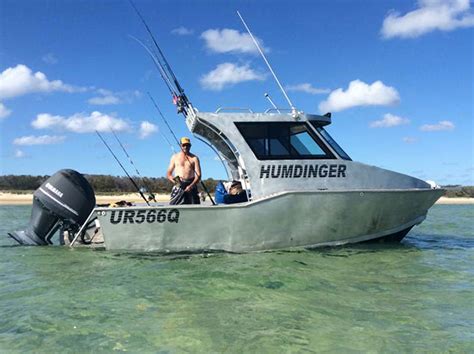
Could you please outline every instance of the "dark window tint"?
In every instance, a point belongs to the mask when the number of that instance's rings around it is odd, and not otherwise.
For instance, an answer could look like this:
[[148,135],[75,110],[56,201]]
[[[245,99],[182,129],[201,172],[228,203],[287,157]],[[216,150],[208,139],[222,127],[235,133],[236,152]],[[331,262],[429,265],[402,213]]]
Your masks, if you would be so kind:
[[269,159],[333,159],[334,157],[319,139],[310,131],[305,123],[280,122],[250,123],[245,123],[235,123],[238,129],[258,159],[262,160]]

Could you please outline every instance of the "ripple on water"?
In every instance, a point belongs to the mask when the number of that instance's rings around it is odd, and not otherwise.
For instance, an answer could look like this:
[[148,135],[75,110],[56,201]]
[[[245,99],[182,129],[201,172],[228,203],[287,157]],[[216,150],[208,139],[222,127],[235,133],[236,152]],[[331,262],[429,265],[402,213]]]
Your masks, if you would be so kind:
[[[267,252],[254,254],[164,255],[96,251],[55,247],[12,247],[12,242],[6,238],[0,239],[0,351],[10,351],[78,352],[93,351],[207,351],[211,352],[370,351],[411,352],[415,351],[474,352],[473,266],[474,262],[473,233],[474,208],[470,206],[439,206],[431,209],[426,221],[414,229],[401,244],[362,244],[343,247],[310,250]],[[29,215],[29,207],[2,207],[0,211],[0,234],[24,226]]]

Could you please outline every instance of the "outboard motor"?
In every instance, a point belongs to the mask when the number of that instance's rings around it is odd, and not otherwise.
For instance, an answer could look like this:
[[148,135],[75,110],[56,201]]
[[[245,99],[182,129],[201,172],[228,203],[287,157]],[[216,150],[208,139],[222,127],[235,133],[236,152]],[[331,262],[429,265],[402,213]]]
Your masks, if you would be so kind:
[[84,176],[76,171],[68,169],[64,169],[57,172],[47,180],[34,192],[32,210],[29,224],[26,230],[9,233],[9,236],[16,240],[19,244],[26,245],[45,245],[52,244],[51,239],[56,232],[60,227],[64,231],[69,230],[71,235],[77,232],[82,225],[86,220],[94,208],[96,203],[94,191]]

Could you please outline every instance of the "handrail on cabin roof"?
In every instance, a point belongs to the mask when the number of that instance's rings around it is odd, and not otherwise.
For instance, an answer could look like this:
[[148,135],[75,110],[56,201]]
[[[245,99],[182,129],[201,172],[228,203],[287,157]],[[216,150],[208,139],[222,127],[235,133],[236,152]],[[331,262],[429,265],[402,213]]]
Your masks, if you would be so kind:
[[283,111],[284,112],[292,112],[292,109],[286,108],[280,108],[276,107],[278,108],[268,108],[268,109],[264,111],[264,113],[268,113],[275,112],[279,113]]
[[220,113],[220,112],[225,110],[227,111],[231,110],[240,111],[248,111],[250,113],[254,113],[250,108],[232,107],[220,107],[214,112],[216,113]]

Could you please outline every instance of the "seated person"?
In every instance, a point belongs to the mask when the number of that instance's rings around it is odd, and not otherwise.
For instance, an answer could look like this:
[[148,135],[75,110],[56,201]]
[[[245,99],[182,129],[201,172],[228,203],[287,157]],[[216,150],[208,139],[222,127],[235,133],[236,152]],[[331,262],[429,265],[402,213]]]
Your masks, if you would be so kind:
[[216,186],[215,195],[216,202],[222,204],[229,204],[240,203],[248,201],[247,195],[246,191],[242,187],[241,182],[237,181],[230,182],[221,182]]

